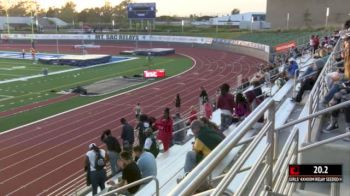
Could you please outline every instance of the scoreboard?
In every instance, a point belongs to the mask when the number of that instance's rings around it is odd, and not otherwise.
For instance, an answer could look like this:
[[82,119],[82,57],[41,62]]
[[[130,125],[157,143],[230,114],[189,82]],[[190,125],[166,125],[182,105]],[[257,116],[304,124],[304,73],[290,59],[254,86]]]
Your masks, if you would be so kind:
[[132,3],[127,5],[128,13],[128,19],[134,20],[151,19],[155,19],[156,15],[156,4],[154,3]]

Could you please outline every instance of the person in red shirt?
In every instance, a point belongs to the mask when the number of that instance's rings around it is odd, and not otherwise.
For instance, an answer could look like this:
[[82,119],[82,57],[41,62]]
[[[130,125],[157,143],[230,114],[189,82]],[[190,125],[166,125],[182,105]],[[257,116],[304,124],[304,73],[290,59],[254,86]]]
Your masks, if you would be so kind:
[[165,108],[164,113],[162,119],[157,120],[157,121],[155,124],[155,125],[159,132],[158,133],[158,139],[162,141],[164,149],[164,152],[168,150],[170,147],[172,139],[173,127],[173,122],[171,118],[170,117],[170,110],[169,108]]
[[234,97],[230,92],[229,94],[230,87],[228,84],[224,83],[220,88],[221,92],[221,94],[218,99],[217,106],[217,108],[221,109],[221,131],[224,131],[229,128],[229,127],[232,123],[232,121],[233,109],[235,105]]
[[205,116],[207,119],[211,119],[212,114],[213,112],[213,108],[211,104],[207,101],[205,101],[204,104],[204,110]]
[[195,106],[191,106],[190,116],[188,122],[186,123],[188,127],[192,122],[193,122],[193,121],[198,119],[197,116],[197,109],[196,111]]

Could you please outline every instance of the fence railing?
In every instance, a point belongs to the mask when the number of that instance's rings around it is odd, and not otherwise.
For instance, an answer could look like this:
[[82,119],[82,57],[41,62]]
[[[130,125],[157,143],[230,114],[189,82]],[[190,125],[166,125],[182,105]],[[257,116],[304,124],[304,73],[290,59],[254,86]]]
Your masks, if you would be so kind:
[[159,183],[158,179],[154,176],[148,176],[150,177],[143,178],[139,180],[126,185],[115,189],[106,193],[99,195],[102,196],[108,196],[115,193],[119,193],[120,192],[136,186],[147,183],[153,180],[155,181],[155,195],[158,196],[159,196]]
[[[333,57],[339,50],[340,52],[341,41],[339,40],[334,48],[334,49],[327,61],[316,82],[313,89],[311,91],[309,95],[309,98],[307,102],[308,104],[308,114],[312,114],[316,112],[317,111],[319,107],[320,97],[324,96],[327,92],[326,75],[331,71],[335,61]],[[311,141],[311,131],[310,131],[314,125],[316,121],[316,117],[308,120],[308,131],[309,129],[307,141],[309,144]]]

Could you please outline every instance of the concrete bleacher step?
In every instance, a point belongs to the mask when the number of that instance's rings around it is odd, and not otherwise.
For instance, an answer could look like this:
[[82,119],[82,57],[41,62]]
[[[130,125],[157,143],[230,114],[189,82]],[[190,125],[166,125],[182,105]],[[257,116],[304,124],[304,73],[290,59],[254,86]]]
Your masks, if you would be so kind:
[[[192,149],[192,140],[189,140],[187,143],[182,146],[180,146],[176,145],[170,148],[168,152],[160,154],[156,159],[157,163],[157,178],[159,182],[160,190],[161,191],[163,191],[164,187],[166,187],[167,183],[173,179],[176,181],[177,175],[179,175],[179,173],[183,172],[183,167],[185,162],[185,158],[188,151]],[[155,194],[155,187],[154,183],[148,183],[148,184],[143,187],[142,187],[140,191],[138,191],[136,195],[142,196],[147,195],[151,195]],[[174,186],[176,185],[175,183]]]
[[330,194],[325,194],[317,193],[309,191],[301,190],[299,189],[295,191],[292,195],[293,196],[327,196]]
[[346,173],[348,174],[343,174],[343,181],[340,185],[340,190],[341,196],[349,196],[350,194],[350,172]]
[[290,98],[287,98],[278,109],[275,116],[276,120],[275,123],[275,127],[279,127],[283,125],[288,119],[288,118],[291,114],[295,106],[295,103],[290,100]]
[[283,87],[277,91],[277,93],[273,96],[273,100],[277,102],[279,102],[283,100],[283,99],[292,88],[294,84],[294,80],[292,79],[291,79],[287,81],[285,85],[283,85]]

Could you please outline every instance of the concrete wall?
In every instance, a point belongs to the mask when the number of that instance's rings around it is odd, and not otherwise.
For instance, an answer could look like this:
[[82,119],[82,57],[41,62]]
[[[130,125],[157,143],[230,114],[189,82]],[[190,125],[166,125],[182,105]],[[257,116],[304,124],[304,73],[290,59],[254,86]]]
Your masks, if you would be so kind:
[[[333,26],[338,25],[338,26],[343,24],[345,20],[350,19],[349,12],[350,14],[350,0],[267,0],[267,10],[266,12],[267,16],[266,20],[271,23],[271,28],[286,28],[287,24],[287,13],[290,12],[289,28],[297,28],[304,27],[308,26],[317,27],[325,26],[326,14],[326,8],[329,7],[330,9],[329,22],[328,24]],[[306,23],[305,17],[305,13],[310,12],[310,21]]]

